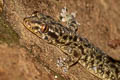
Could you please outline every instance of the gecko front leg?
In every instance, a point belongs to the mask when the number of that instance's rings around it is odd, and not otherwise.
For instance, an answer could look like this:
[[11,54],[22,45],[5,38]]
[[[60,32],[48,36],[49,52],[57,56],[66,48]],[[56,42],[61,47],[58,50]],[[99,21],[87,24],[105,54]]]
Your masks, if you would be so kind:
[[74,32],[72,33],[76,33],[78,29],[78,27],[80,24],[75,20],[76,14],[76,12],[71,12],[73,13],[69,14],[68,10],[65,6],[61,11],[59,18],[60,21],[65,22],[67,23],[67,27],[72,31]]
[[63,46],[58,48],[60,48],[60,50],[68,57],[60,58],[62,57],[58,58],[57,63],[57,65],[61,68],[63,68],[61,69],[65,72],[73,66],[78,63],[78,62],[81,57],[81,55],[79,55],[83,52],[75,47],[71,46]]

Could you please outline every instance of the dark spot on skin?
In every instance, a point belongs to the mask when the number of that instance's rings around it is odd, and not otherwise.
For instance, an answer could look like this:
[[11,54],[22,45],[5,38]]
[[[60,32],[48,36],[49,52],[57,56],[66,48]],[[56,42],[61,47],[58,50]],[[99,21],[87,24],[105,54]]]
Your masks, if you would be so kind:
[[[96,58],[101,60],[102,62],[102,56],[101,55],[97,55],[96,57],[95,55]],[[94,57],[93,55],[90,56]]]
[[60,41],[56,39],[55,41],[60,44],[65,44],[65,42],[60,42]]
[[59,23],[56,24],[59,25],[61,27],[63,27],[63,25]]
[[54,21],[54,19],[50,16],[47,15],[46,18],[50,19]]
[[106,74],[110,75],[110,71],[106,71]]
[[111,61],[113,63],[118,62],[118,63],[120,62],[114,59],[109,56],[106,58],[110,60],[108,61]]
[[55,31],[58,32],[58,30],[59,29],[55,28]]
[[61,16],[59,16],[59,18],[61,21],[63,17]]
[[83,41],[83,40],[80,36],[79,41]]
[[76,21],[74,20],[73,19],[71,23],[73,24],[76,24]]
[[75,26],[72,24],[70,24],[70,26]]
[[77,41],[77,36],[75,35],[73,39],[73,41]]
[[73,39],[72,38],[72,36],[69,36],[69,40]]
[[[86,62],[87,60],[88,62],[87,58],[88,60],[88,56],[89,55],[85,56],[86,57],[82,60]],[[87,62],[87,64],[88,64],[88,63]]]
[[46,35],[44,39],[47,40],[48,40],[48,37]]
[[91,48],[91,44],[87,43],[83,45],[86,47]]
[[78,57],[79,55],[77,51],[75,49],[74,51],[74,57]]
[[80,45],[78,47],[81,51],[83,55],[84,53],[84,48]]
[[60,42],[60,44],[65,44],[65,42]]
[[85,38],[82,38],[84,42],[88,42],[89,41]]
[[58,36],[54,33],[49,31],[48,34],[50,36],[55,39],[58,39]]
[[68,36],[66,34],[65,36],[64,34],[63,39],[66,40]]
[[31,22],[31,23],[35,24],[38,23],[36,24],[41,24],[41,22],[39,21],[34,20],[32,21]]
[[78,46],[78,44],[76,43],[73,44],[76,46]]
[[60,43],[59,40],[54,40],[58,43]]
[[[96,63],[93,61],[95,60],[93,60],[88,61],[92,64]],[[99,66],[101,66],[100,64]]]
[[67,42],[69,43],[65,44],[67,46],[68,46],[73,42]]
[[60,36],[62,36],[62,33],[60,31]]
[[110,64],[110,67],[114,69],[116,69],[116,66],[114,64]]
[[59,31],[62,35],[63,34],[62,31],[64,30],[60,27],[59,26]]
[[51,21],[51,24],[55,25],[56,23],[53,21]]

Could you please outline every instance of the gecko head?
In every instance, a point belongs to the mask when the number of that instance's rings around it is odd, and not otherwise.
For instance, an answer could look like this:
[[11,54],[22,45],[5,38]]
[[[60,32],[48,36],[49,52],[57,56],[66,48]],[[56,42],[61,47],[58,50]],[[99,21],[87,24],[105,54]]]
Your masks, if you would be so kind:
[[42,39],[47,40],[45,41],[52,42],[53,40],[54,37],[54,40],[58,38],[58,37],[54,32],[54,30],[49,24],[50,17],[47,22],[47,17],[44,15],[36,12],[34,13],[33,14],[33,15],[29,17],[24,18],[23,23],[24,26],[30,31]]

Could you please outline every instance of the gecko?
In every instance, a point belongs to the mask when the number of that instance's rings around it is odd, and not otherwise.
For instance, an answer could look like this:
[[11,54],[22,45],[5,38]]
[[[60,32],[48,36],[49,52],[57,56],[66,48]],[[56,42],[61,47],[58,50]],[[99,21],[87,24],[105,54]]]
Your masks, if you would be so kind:
[[[55,19],[50,16],[44,14],[36,11],[30,16],[24,18],[23,21],[23,25],[31,32],[37,36],[41,39],[42,39],[47,43],[51,45],[53,45],[59,48],[64,54],[68,56],[68,62],[67,60],[64,64],[69,67],[77,63],[81,65],[86,69],[92,74],[103,80],[120,80],[120,62],[115,60],[109,56],[104,52],[102,50],[95,46],[91,43],[85,38],[81,37],[77,32],[79,24],[75,19],[75,14],[73,13],[69,14],[67,9],[65,7],[60,14],[59,19],[60,21],[55,20]],[[67,25],[66,26],[61,23],[62,22],[66,22]]]

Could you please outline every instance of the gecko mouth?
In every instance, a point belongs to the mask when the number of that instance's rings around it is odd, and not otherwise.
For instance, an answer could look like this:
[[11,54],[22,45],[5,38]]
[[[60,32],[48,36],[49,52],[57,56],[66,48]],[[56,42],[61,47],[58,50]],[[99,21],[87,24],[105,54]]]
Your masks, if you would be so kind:
[[30,22],[28,18],[24,18],[23,21],[23,25],[28,28],[30,27],[29,21]]

